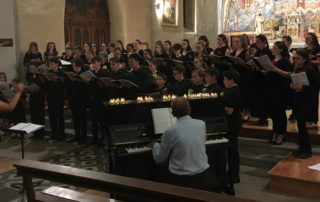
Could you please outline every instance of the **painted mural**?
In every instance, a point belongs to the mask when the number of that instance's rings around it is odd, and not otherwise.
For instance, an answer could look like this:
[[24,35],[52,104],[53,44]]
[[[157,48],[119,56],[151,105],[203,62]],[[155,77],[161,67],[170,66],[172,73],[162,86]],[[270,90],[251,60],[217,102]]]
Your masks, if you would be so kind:
[[258,34],[262,32],[265,34],[269,34],[271,38],[277,38],[283,35],[289,35],[296,36],[297,39],[302,36],[305,30],[313,31],[319,35],[320,15],[320,0],[224,0],[223,8],[224,16],[224,21],[223,32],[228,35],[234,35],[240,32],[250,34]]

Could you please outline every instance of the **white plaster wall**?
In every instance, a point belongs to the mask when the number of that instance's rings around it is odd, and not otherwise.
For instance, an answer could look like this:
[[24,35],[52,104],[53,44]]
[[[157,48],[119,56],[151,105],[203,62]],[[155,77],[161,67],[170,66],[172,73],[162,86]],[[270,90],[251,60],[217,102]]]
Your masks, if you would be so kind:
[[0,38],[12,38],[13,40],[13,47],[0,47],[0,72],[4,72],[7,74],[8,80],[9,81],[10,81],[15,77],[17,73],[16,69],[17,63],[17,56],[16,52],[17,44],[15,33],[16,35],[15,29],[15,25],[14,20],[15,22],[14,1],[12,0],[1,0],[0,3]]

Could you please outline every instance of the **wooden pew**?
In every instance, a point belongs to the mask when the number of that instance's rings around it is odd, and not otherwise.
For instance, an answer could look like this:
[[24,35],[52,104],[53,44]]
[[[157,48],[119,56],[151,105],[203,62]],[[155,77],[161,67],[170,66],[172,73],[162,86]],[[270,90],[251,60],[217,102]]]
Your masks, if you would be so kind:
[[40,162],[28,160],[20,160],[13,165],[17,170],[18,175],[22,176],[27,196],[29,202],[38,201],[45,201],[37,199],[32,182],[32,177],[75,186],[102,191],[126,197],[134,200],[143,201],[194,201],[201,202],[208,201],[219,202],[223,201],[244,202],[255,202],[252,200],[239,198],[231,196],[192,189],[182,187],[159,183],[137,179],[86,170]]

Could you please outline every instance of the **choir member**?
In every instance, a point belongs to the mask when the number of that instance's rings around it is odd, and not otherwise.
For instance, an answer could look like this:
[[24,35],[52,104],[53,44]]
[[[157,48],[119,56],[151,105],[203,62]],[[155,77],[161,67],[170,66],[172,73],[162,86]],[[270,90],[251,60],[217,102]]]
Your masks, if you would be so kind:
[[291,36],[283,36],[282,38],[282,42],[284,42],[288,50],[290,58],[290,62],[293,66],[294,62],[294,58],[292,54],[291,53],[291,48],[292,40]]
[[53,55],[54,56],[58,56],[58,52],[57,52],[55,43],[53,42],[49,42],[47,43],[46,52],[45,50],[43,57],[44,55],[44,60],[43,60],[45,64],[48,64],[48,58],[49,54]]
[[[75,137],[67,141],[69,142],[75,142],[79,145],[86,143],[87,139],[87,120],[86,111],[88,104],[88,98],[89,90],[88,85],[79,78],[76,78],[72,76],[68,76],[67,78],[62,77],[60,78],[64,83],[67,90],[69,107],[72,113],[73,122],[74,126],[75,133]],[[82,66],[85,65],[81,59],[75,59],[72,63],[73,71],[79,75],[85,71],[82,70]]]
[[182,55],[187,57],[190,61],[193,61],[194,53],[192,50],[192,48],[190,46],[189,40],[187,39],[183,39],[181,45],[182,45],[182,49],[181,53]]
[[[214,55],[221,56],[230,56],[231,53],[229,48],[228,46],[228,42],[226,36],[223,34],[219,34],[217,38],[217,42],[218,48],[215,49],[214,54]],[[223,78],[222,73],[230,69],[230,66],[229,66],[225,64],[215,64],[215,65],[219,70],[220,75],[219,78],[218,82],[219,86],[223,87]]]
[[188,56],[184,55],[182,55],[182,49],[183,49],[181,44],[177,43],[173,45],[172,48],[174,54],[171,57],[172,59],[182,61],[189,61],[189,60]]
[[148,72],[141,68],[139,63],[140,61],[140,55],[136,53],[129,55],[129,65],[132,70],[132,75],[131,73],[130,79],[133,83],[137,85],[139,87],[132,87],[131,85],[127,85],[123,87],[130,88],[129,90],[131,91],[130,95],[130,99],[136,99],[137,95],[137,93],[147,93],[148,88],[150,80]]
[[229,166],[228,173],[230,178],[234,180],[234,183],[239,183],[240,179],[239,175],[240,165],[239,163],[240,159],[238,148],[238,133],[242,130],[241,109],[241,97],[239,88],[237,84],[241,78],[239,73],[235,70],[231,69],[232,70],[225,71],[223,75],[224,77],[224,84],[227,89],[226,94],[225,110],[227,117],[227,121],[229,130],[225,136],[229,139],[229,143],[231,143],[231,147],[227,151]]
[[149,68],[153,77],[156,79],[159,72],[158,71],[158,65],[156,61],[152,60],[150,61],[149,62]]
[[115,44],[113,43],[109,43],[108,46],[109,55],[108,56],[108,63],[110,59],[114,57],[113,50],[114,52],[114,48],[116,48]]
[[101,52],[108,52],[107,45],[104,41],[101,45]]
[[244,37],[247,48],[248,50],[251,44],[250,43],[250,41],[249,36],[246,34],[241,35]]
[[25,55],[23,64],[27,67],[26,70],[26,79],[28,79],[32,74],[28,65],[31,61],[31,60],[35,60],[38,59],[42,64],[42,55],[38,50],[38,44],[35,42],[31,42],[29,46],[29,50],[28,51]]
[[140,45],[143,43],[138,39],[136,39],[133,43],[134,52],[139,54],[141,58],[142,56],[143,58],[143,51],[140,47]]
[[162,94],[166,94],[165,93],[166,86],[165,85],[167,81],[167,75],[163,73],[158,73],[160,74],[157,74],[156,82],[158,87],[158,91]]
[[201,41],[200,41],[196,43],[196,51],[194,57],[194,58],[196,57],[200,57],[204,59],[207,53],[206,51],[205,44]]
[[[42,81],[41,82],[40,77],[45,78],[41,75],[36,76],[39,72],[38,68],[39,64],[35,63],[30,63],[30,65],[29,66],[32,74],[29,78],[28,83],[29,81],[29,85],[34,84],[35,84],[40,87],[37,89],[26,90],[26,92],[30,93],[29,99],[30,111],[31,123],[41,125],[45,125],[45,100],[44,85]],[[35,132],[30,138],[31,139],[42,139],[44,136],[44,128]]]
[[[252,73],[252,87],[253,95],[251,105],[252,103],[252,111],[251,115],[254,116],[258,117],[260,119],[255,123],[258,125],[264,126],[268,126],[268,121],[267,100],[267,79],[257,66],[253,65],[254,69]],[[266,36],[262,35],[257,35],[256,38],[256,44],[258,48],[257,53],[256,51],[255,57],[261,57],[267,54],[269,58],[272,62],[274,58],[274,57],[269,47],[268,40]]]
[[94,53],[91,49],[87,51],[86,54],[86,63],[84,64],[90,65],[91,69],[92,68],[92,64],[91,66],[92,62],[92,60],[94,56],[95,58]]
[[258,48],[256,44],[257,43],[252,43],[254,44],[251,44],[249,49],[250,51],[250,56],[253,57],[254,57],[256,52],[257,52]]
[[154,54],[154,58],[160,58],[169,59],[169,55],[167,54],[162,42],[161,41],[157,41],[155,44],[155,50],[153,56]]
[[195,69],[200,69],[201,71],[205,71],[208,67],[206,63],[202,57],[195,57],[194,62]]
[[[70,43],[72,42],[67,42],[65,46],[65,49],[69,48],[73,48],[72,44]],[[61,54],[62,58],[65,54],[65,52],[64,52]]]
[[127,54],[128,52],[128,51],[124,49],[123,44],[124,43],[120,40],[117,40],[115,43],[116,47],[120,48],[121,52],[121,54]]
[[205,79],[207,86],[207,93],[211,94],[212,93],[217,93],[219,95],[221,94],[221,90],[217,82],[219,78],[220,72],[219,74],[219,69],[216,67],[209,67],[205,72]]
[[67,47],[65,50],[65,54],[62,59],[66,61],[69,61],[70,62],[74,59],[73,54],[73,48],[71,47]]
[[[44,86],[47,94],[48,110],[50,126],[51,126],[51,138],[48,140],[53,140],[57,138],[58,138],[57,141],[63,141],[65,138],[65,126],[63,112],[64,114],[64,86],[60,79],[53,76],[52,75],[51,80],[52,81],[47,81]],[[52,58],[50,59],[49,60],[49,65],[50,71],[48,71],[48,73],[52,73],[57,75],[59,77],[61,71],[59,67],[59,60],[56,58]]]
[[134,45],[130,43],[126,45],[126,50],[127,48],[128,54],[129,54],[133,52],[134,52]]
[[[92,129],[93,141],[89,144],[96,144],[101,145],[101,142],[99,141],[98,134],[98,128],[99,130],[98,124],[100,124],[101,130],[101,137],[102,141],[104,139],[103,116],[102,112],[103,107],[103,103],[101,103],[107,99],[108,91],[107,89],[100,80],[88,78],[83,78],[83,81],[89,83],[89,90],[90,94],[89,105],[90,117],[91,115]],[[101,68],[101,58],[100,58],[96,56],[92,58],[92,66],[93,68],[92,73],[97,77],[108,77],[108,75],[106,71],[102,69]]]
[[97,52],[97,48],[96,44],[92,44],[91,47],[92,52],[93,50],[94,56],[99,56],[99,53]]
[[[116,57],[110,59],[110,64],[111,70],[109,75],[111,79],[117,80],[122,79],[126,80],[128,79],[128,75],[121,69],[120,68],[120,59]],[[109,90],[109,99],[123,98],[127,98],[127,90],[118,86],[113,86],[113,84],[111,84],[112,86]]]
[[308,131],[306,126],[306,122],[308,121],[309,116],[312,111],[313,102],[315,101],[315,95],[318,90],[319,80],[318,76],[311,63],[309,58],[309,54],[307,50],[303,49],[298,49],[295,58],[295,62],[298,67],[295,71],[295,73],[300,73],[305,72],[307,76],[310,85],[309,86],[298,84],[291,83],[291,88],[295,90],[295,98],[297,117],[297,122],[299,137],[299,148],[291,153],[301,158],[308,158],[312,156],[311,146]]
[[166,51],[167,55],[169,55],[170,59],[172,55],[172,45],[171,41],[168,40],[163,43],[165,51]]
[[198,40],[198,41],[203,42],[205,46],[206,52],[208,55],[212,55],[214,54],[214,50],[208,46],[211,44],[209,44],[209,40],[208,40],[207,36],[203,36],[205,35],[201,36],[200,36]]
[[113,52],[114,56],[115,57],[120,59],[120,69],[124,68],[125,69],[127,65],[127,63],[123,57],[123,55],[121,53],[121,49],[117,47],[116,47]]
[[152,50],[150,49],[145,49],[144,52],[144,58],[145,60],[149,60],[153,58]]
[[207,90],[204,84],[203,83],[204,78],[205,74],[204,71],[197,69],[192,72],[192,85],[190,89],[188,90],[188,94],[195,94],[202,93],[206,93]]
[[108,52],[100,52],[100,55],[99,55],[101,59],[101,68],[103,69],[107,69],[105,70],[111,71],[110,67],[110,63],[108,61]]
[[[241,94],[241,100],[242,108],[240,109],[244,110],[244,114],[242,118],[243,121],[248,121],[249,119],[249,97],[250,99],[249,90],[250,86],[249,81],[250,83],[248,76],[248,69],[243,66],[239,64],[235,64],[231,67],[235,70],[239,72],[240,76],[240,80],[237,84]],[[247,46],[245,40],[245,38],[241,35],[239,35],[234,38],[234,45],[235,49],[231,54],[231,56],[240,58],[246,62],[250,61],[250,54],[248,50],[247,51]]]
[[284,139],[287,129],[286,104],[286,99],[287,95],[286,93],[288,90],[287,85],[287,81],[292,78],[289,77],[293,71],[291,64],[289,60],[289,54],[288,50],[286,46],[283,42],[278,41],[274,43],[272,51],[275,58],[272,63],[272,71],[266,72],[267,77],[268,81],[268,99],[269,109],[271,117],[273,124],[273,136],[271,141],[268,141],[276,145],[281,145]]
[[85,64],[87,63],[86,56],[87,55],[82,54],[82,50],[81,46],[76,46],[74,50],[74,59],[77,58],[82,60]]
[[90,49],[91,51],[91,43],[84,43],[83,50],[84,51],[83,54],[86,54]]
[[174,79],[178,82],[175,83],[175,94],[178,96],[184,96],[184,94],[188,94],[188,90],[190,89],[191,85],[190,81],[189,80],[184,78],[185,69],[182,65],[178,65],[173,68],[173,75]]
[[[320,50],[320,46],[316,34],[312,33],[309,32],[309,33],[305,35],[305,42],[307,46],[306,50],[310,53],[308,54],[311,55],[315,56]],[[309,116],[308,122],[307,124],[312,127],[312,123],[316,125],[318,121],[319,101],[319,86],[317,86],[317,90],[315,96],[311,112]],[[320,63],[317,61],[316,57],[312,57],[314,58],[311,58],[311,62],[312,66],[315,70],[317,74],[318,76],[319,74],[319,69],[318,67]]]

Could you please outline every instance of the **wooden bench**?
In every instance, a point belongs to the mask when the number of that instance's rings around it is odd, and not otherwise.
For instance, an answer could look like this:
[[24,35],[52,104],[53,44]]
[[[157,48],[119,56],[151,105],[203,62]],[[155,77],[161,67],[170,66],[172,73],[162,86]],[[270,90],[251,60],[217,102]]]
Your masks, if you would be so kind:
[[[28,202],[39,201],[50,201],[48,200],[40,199],[50,192],[48,190],[41,194],[35,194],[34,188],[32,182],[32,177],[75,186],[106,192],[135,200],[142,201],[197,201],[201,202],[206,201],[220,202],[222,201],[245,202],[254,202],[254,200],[239,198],[232,196],[209,192],[159,183],[137,179],[85,170],[75,168],[28,160],[20,160],[13,165],[17,170],[18,175],[23,176],[23,181],[27,195]],[[60,201],[79,201],[78,199],[70,197],[66,199]]]

